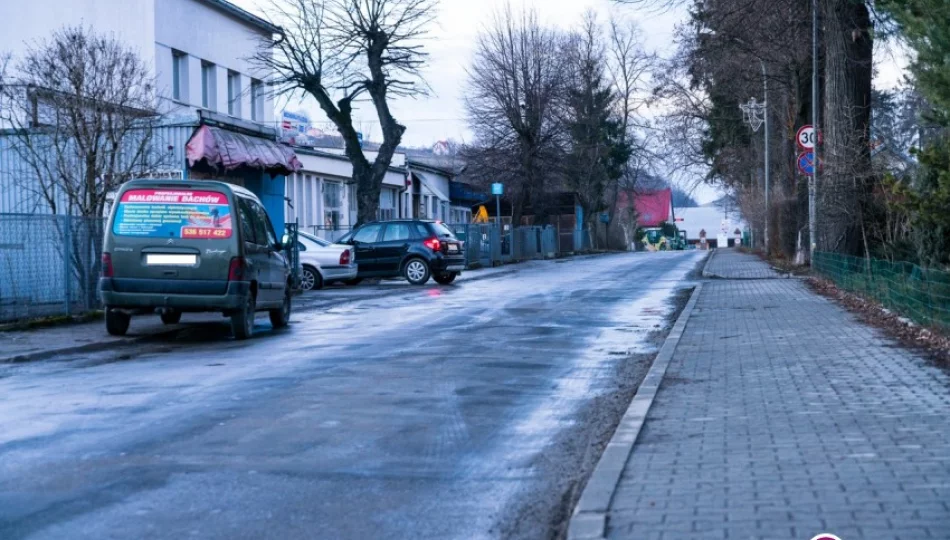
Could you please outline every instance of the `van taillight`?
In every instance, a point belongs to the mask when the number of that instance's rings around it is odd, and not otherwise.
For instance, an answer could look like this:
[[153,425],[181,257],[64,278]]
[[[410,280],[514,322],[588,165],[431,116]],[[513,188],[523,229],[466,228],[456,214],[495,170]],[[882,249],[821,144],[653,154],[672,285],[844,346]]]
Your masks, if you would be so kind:
[[235,257],[230,260],[228,279],[230,281],[245,281],[247,276],[247,265],[245,257]]
[[351,252],[347,249],[342,252],[339,260],[339,264],[343,266],[348,265],[350,264],[351,256]]
[[114,277],[114,269],[110,253],[103,253],[101,257],[101,276],[106,278],[110,278]]

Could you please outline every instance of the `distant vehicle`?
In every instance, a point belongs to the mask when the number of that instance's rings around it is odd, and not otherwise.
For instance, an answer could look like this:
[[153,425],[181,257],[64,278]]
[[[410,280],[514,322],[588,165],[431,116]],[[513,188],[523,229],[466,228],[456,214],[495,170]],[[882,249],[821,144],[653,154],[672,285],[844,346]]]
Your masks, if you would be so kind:
[[288,326],[291,310],[291,269],[285,248],[278,240],[271,222],[260,200],[248,190],[224,182],[196,181],[134,180],[125,184],[116,195],[105,236],[99,291],[106,311],[106,330],[113,335],[124,335],[128,330],[132,314],[160,312],[163,323],[176,325],[184,312],[220,312],[229,317],[235,339],[246,339],[252,335],[256,312],[267,310],[274,328]]
[[329,284],[341,281],[348,281],[358,277],[358,266],[355,260],[354,247],[336,244],[304,232],[298,232],[298,246],[301,269],[301,288],[305,291],[318,290]]
[[449,229],[439,222],[423,220],[399,220],[365,224],[342,237],[337,243],[354,246],[359,277],[347,283],[354,284],[367,277],[403,277],[414,285],[424,285],[431,277],[439,284],[447,285],[453,282],[465,268],[464,244]]

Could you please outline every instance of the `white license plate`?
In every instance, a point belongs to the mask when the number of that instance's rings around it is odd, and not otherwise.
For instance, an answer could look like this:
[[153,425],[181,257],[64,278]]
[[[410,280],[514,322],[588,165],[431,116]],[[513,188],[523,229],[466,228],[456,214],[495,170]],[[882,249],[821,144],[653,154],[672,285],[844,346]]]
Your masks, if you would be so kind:
[[449,244],[448,247],[448,252],[453,253],[458,253],[459,251],[459,246],[456,244]]
[[193,265],[197,264],[197,255],[191,254],[146,254],[146,265]]

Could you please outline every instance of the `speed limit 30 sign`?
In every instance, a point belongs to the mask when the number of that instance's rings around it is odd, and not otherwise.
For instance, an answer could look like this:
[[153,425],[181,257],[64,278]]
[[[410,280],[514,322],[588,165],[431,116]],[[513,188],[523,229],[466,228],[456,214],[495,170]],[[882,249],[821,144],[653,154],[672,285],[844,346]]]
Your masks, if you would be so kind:
[[816,136],[816,131],[812,125],[804,125],[797,132],[796,138],[798,146],[806,150],[811,150],[815,148],[816,144],[816,138],[820,138],[820,135]]

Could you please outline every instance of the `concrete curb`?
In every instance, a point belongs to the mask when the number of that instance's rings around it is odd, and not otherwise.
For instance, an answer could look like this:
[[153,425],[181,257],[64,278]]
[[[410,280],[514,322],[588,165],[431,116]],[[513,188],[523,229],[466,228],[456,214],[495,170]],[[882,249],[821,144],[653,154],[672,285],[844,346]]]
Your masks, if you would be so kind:
[[713,277],[713,275],[709,273],[709,267],[716,252],[716,249],[710,249],[710,253],[704,266],[702,273],[702,277],[705,278]]
[[568,529],[568,539],[598,539],[605,538],[607,526],[607,515],[622,474],[667,370],[703,287],[703,283],[698,283],[692,293],[690,299],[675,323],[610,441],[605,449],[584,489],[571,517]]

